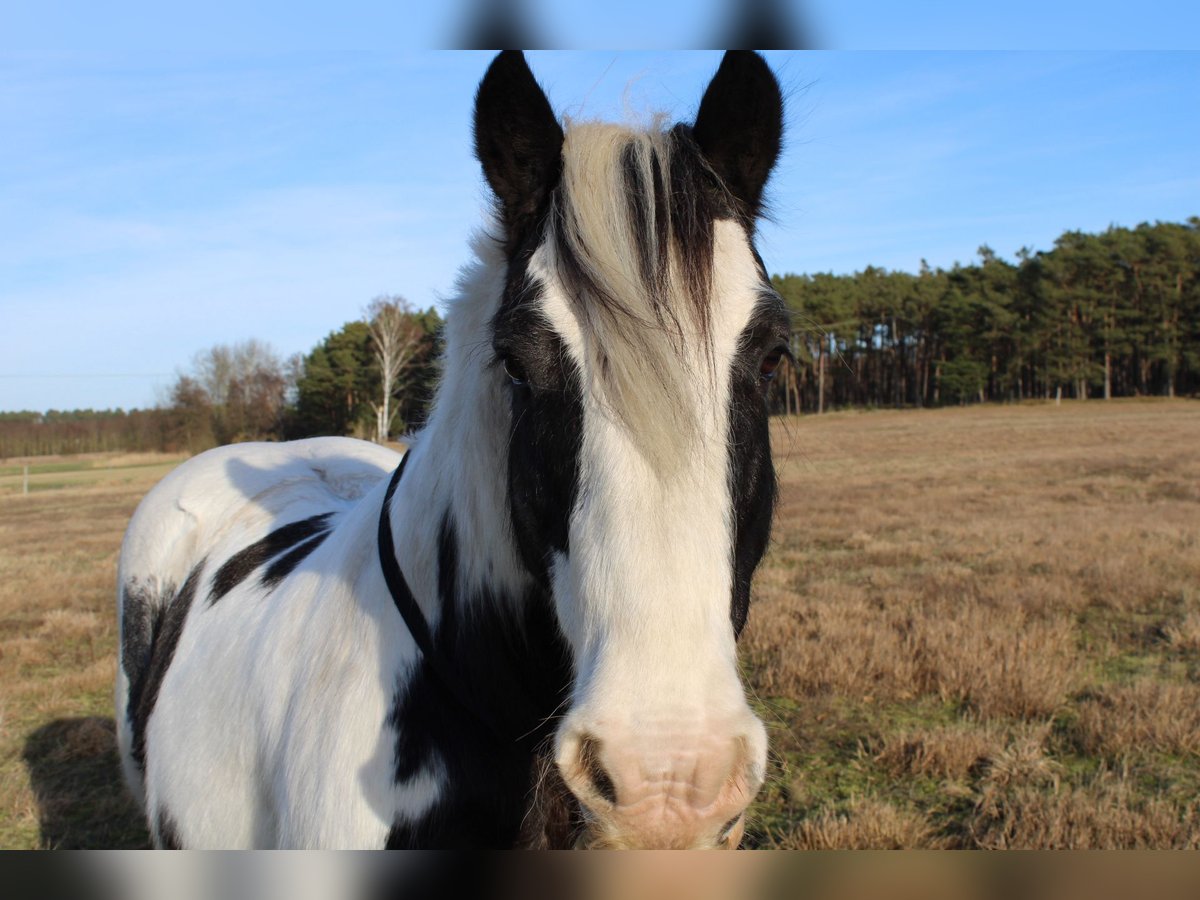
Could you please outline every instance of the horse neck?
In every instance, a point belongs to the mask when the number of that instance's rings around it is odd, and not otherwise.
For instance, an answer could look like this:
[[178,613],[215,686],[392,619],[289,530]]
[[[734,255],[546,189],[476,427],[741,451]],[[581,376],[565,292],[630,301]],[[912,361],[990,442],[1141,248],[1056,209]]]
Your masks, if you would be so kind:
[[[553,716],[570,690],[570,656],[559,631],[549,594],[525,568],[514,542],[507,493],[507,444],[510,431],[509,398],[491,363],[490,322],[503,285],[503,273],[483,266],[463,282],[466,293],[453,307],[447,321],[443,376],[428,425],[414,440],[390,509],[395,555],[431,630],[437,650],[453,672],[452,691],[468,698],[467,706],[488,711],[488,725],[508,736],[521,735],[516,747],[529,754],[548,737]],[[464,767],[495,765],[489,754],[475,759],[479,744],[448,738],[443,750]],[[523,799],[528,787],[519,760],[514,804]]]
[[510,429],[508,397],[491,367],[490,323],[503,288],[504,264],[492,254],[463,275],[446,324],[442,376],[428,424],[414,439],[405,473],[390,507],[397,558],[432,628],[436,630],[441,617],[463,613],[469,605],[481,603],[521,603],[535,587],[514,544],[507,493],[507,442]]

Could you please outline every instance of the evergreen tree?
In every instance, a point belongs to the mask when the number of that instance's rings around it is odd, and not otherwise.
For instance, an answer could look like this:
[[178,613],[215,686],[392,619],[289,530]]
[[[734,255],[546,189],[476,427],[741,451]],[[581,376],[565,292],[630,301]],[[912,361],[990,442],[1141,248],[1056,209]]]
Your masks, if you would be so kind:
[[795,369],[773,397],[775,409],[787,407],[780,395],[793,390],[804,411],[851,405],[932,405],[1064,396],[1077,398],[1200,394],[1200,216],[1183,223],[1142,224],[1133,229],[1112,227],[1100,234],[1066,231],[1048,252],[1020,248],[1013,263],[1002,259],[987,244],[979,248],[979,262],[936,271],[923,262],[917,275],[869,267],[850,276],[824,274],[773,276],[772,283],[793,312]]

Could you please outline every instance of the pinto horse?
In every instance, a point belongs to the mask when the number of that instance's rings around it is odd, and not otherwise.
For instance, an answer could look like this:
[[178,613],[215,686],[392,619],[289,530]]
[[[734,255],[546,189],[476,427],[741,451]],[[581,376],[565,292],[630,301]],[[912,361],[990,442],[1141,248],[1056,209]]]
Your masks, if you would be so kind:
[[558,120],[521,53],[505,51],[491,63],[474,99],[474,149],[497,202],[494,225],[478,237],[448,309],[441,377],[432,415],[404,454],[343,437],[227,446],[201,454],[172,472],[144,498],[127,529],[119,565],[120,664],[115,689],[125,778],[145,809],[154,843],[162,847],[500,847],[513,846],[734,847],[741,840],[744,812],[763,782],[768,741],[739,680],[735,642],[747,618],[752,575],[767,545],[776,489],[764,392],[789,338],[787,315],[752,242],[766,182],[781,148],[783,100],[766,61],[752,52],[728,52],[706,90],[694,123],[644,128]]

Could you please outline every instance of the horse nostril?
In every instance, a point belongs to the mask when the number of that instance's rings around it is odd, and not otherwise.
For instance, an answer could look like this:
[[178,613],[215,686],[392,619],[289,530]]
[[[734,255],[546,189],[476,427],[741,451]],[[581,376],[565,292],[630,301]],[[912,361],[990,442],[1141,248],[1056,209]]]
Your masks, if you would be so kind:
[[731,839],[735,830],[740,824],[744,815],[740,813],[727,822],[720,830],[717,845],[732,845]]
[[579,749],[579,761],[582,769],[596,793],[609,803],[616,805],[617,797],[615,786],[613,780],[605,770],[600,760],[601,742],[592,735],[586,735],[581,738]]

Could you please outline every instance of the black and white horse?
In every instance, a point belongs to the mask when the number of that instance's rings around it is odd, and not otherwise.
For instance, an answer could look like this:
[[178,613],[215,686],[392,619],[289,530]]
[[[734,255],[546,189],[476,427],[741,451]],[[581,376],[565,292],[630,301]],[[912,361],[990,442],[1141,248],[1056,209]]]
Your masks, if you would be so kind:
[[781,148],[782,106],[778,83],[761,56],[729,52],[706,91],[694,124],[642,129],[595,123],[560,124],[520,53],[504,52],[493,61],[475,96],[475,151],[497,200],[496,234],[479,236],[447,316],[444,369],[430,421],[403,457],[368,443],[339,438],[221,447],[186,462],[147,494],[128,528],[119,566],[121,657],[115,692],[125,775],[146,811],[156,845],[195,847],[397,847],[577,843],[598,846],[691,847],[737,846],[744,811],[764,779],[767,739],[739,680],[735,644],[747,616],[751,576],[767,544],[775,490],[763,389],[787,344],[788,320],[752,242],[764,185]]

